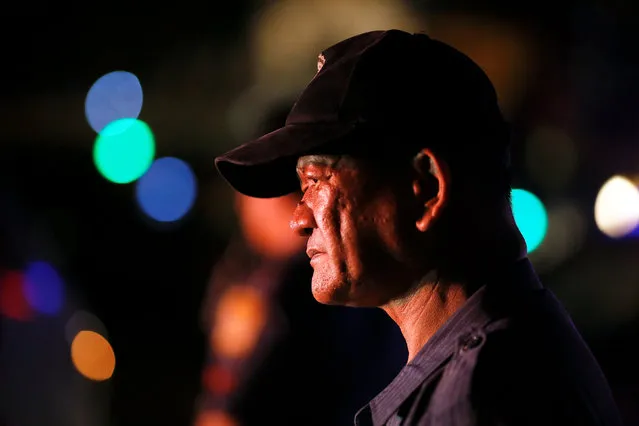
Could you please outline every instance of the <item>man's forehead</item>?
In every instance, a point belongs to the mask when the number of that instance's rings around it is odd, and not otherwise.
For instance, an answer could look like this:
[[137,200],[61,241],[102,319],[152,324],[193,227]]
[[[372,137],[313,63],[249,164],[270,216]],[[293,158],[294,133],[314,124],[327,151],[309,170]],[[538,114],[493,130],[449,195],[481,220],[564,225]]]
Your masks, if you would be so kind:
[[335,155],[307,155],[299,158],[297,162],[297,169],[299,170],[311,165],[315,165],[331,167],[335,166],[339,162],[340,157]]

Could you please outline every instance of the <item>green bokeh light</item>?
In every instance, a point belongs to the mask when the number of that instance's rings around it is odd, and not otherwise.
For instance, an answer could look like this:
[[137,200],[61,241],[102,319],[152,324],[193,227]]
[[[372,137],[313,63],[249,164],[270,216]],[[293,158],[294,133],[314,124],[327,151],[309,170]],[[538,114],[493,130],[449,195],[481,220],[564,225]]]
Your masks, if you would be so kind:
[[529,253],[535,250],[541,243],[546,235],[548,223],[548,219],[546,210],[540,199],[528,191],[521,189],[512,189],[512,205],[515,221],[523,236],[527,245]]
[[155,154],[155,143],[153,133],[147,124],[140,120],[132,118],[125,118],[108,123],[96,138],[93,152],[94,162],[99,172],[108,180],[115,183],[122,184],[133,182],[144,174],[151,165]]

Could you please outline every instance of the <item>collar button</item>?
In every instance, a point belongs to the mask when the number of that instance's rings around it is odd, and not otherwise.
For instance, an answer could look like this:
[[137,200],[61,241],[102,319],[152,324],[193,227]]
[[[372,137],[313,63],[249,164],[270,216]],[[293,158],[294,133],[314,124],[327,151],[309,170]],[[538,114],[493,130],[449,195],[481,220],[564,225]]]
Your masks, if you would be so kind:
[[463,341],[461,349],[462,353],[470,350],[476,348],[482,344],[483,340],[482,336],[474,334],[469,337]]

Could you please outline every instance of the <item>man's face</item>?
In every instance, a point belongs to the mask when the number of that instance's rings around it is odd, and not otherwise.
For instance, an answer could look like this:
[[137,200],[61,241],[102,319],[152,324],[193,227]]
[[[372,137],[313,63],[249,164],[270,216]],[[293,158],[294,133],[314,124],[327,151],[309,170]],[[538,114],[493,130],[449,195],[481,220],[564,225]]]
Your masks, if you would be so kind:
[[328,304],[343,304],[355,306],[380,306],[405,291],[406,266],[410,261],[407,249],[416,237],[415,221],[420,211],[411,190],[410,178],[389,174],[387,170],[377,170],[369,163],[344,157],[330,156],[306,156],[299,159],[297,170],[304,196],[295,210],[291,226],[293,230],[308,237],[307,250],[314,272],[312,280],[312,292],[317,301]]

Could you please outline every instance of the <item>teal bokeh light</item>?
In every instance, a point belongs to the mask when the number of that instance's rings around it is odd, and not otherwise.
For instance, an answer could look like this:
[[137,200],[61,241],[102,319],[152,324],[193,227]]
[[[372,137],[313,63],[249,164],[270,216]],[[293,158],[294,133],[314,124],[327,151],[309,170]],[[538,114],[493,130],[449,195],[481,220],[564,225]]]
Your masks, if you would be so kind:
[[539,198],[530,192],[522,189],[512,189],[512,205],[515,221],[526,242],[528,248],[528,252],[534,251],[541,243],[544,239],[546,235],[548,224],[548,217],[545,207]]
[[153,134],[148,125],[141,120],[129,118],[112,121],[101,131],[96,140],[93,153],[95,165],[100,173],[109,181],[120,184],[129,183],[136,180],[146,172],[152,164],[155,153],[155,142]]

